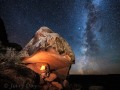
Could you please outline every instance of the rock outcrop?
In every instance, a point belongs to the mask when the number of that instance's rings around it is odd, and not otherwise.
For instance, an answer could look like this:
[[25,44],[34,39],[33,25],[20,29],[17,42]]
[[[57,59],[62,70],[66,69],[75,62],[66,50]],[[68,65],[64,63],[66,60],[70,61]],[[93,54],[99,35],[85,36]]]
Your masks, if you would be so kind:
[[[45,63],[49,64],[50,68],[50,72],[48,73],[54,73],[54,75],[58,75],[56,76],[60,79],[60,83],[58,80],[56,83],[58,83],[54,86],[58,87],[62,81],[62,83],[62,85],[64,81],[68,75],[72,64],[75,62],[75,57],[73,52],[71,48],[65,39],[61,37],[58,33],[53,32],[52,30],[47,27],[41,27],[35,34],[33,38],[30,41],[23,49],[23,51],[26,51],[29,55],[29,57],[25,57],[22,61],[23,63],[27,64],[27,67],[31,69],[41,75],[42,74],[40,70],[42,66],[43,63]],[[53,76],[49,76],[51,75],[48,76],[50,80],[52,80]],[[55,80],[51,81],[52,82],[54,82],[54,81]],[[44,72],[43,74],[45,74]]]
[[49,48],[53,48],[58,54],[63,55],[68,55],[70,58],[70,62],[73,63],[74,63],[75,59],[74,53],[73,52],[71,48],[65,39],[63,38],[58,34],[54,32],[50,29],[47,27],[41,27],[35,34],[33,38],[32,37],[31,41],[22,49],[28,52],[29,54],[30,55],[31,55],[37,52],[38,51],[44,50],[45,51],[49,49]]
[[7,45],[9,43],[7,35],[4,24],[1,18],[0,19],[0,41],[2,45]]
[[3,20],[0,18],[0,47],[7,47],[14,48],[18,51],[22,50],[22,47],[18,44],[9,42],[8,38],[5,27]]

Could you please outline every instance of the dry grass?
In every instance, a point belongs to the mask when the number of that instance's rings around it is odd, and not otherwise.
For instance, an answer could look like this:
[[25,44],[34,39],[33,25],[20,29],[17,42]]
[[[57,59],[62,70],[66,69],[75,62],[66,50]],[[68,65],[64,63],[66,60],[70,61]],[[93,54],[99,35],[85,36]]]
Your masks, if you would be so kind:
[[21,63],[21,60],[19,60],[23,57],[29,56],[26,51],[17,52],[19,51],[17,51],[13,48],[6,48],[6,52],[5,53],[1,52],[0,53],[0,63],[9,62],[15,62],[13,63],[17,64]]

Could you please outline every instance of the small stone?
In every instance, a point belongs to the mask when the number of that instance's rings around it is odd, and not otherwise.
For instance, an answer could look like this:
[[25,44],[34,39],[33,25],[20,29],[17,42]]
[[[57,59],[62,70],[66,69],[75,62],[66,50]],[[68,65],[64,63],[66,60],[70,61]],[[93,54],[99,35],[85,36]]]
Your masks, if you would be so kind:
[[59,89],[57,90],[62,90],[63,89],[62,85],[58,82],[51,82],[53,86],[57,87]]
[[50,73],[49,77],[45,78],[45,82],[46,81],[50,82],[56,79],[57,77],[57,75],[53,73]]
[[66,87],[70,86],[69,85],[69,82],[66,80],[63,81],[63,86]]

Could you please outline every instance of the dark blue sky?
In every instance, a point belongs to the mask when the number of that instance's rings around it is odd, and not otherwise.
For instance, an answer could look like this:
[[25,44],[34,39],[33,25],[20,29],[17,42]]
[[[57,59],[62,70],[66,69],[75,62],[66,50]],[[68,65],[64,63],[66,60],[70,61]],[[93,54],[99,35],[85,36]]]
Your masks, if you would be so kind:
[[71,73],[78,74],[76,73],[83,74],[101,74],[116,73],[120,73],[120,66],[119,68],[120,62],[120,0],[0,0],[0,16],[3,20],[4,21],[8,36],[9,40],[12,42],[18,43],[24,47],[29,41],[37,30],[42,26],[46,26],[58,33],[67,40],[70,45],[75,53],[76,57],[76,63],[72,68]]

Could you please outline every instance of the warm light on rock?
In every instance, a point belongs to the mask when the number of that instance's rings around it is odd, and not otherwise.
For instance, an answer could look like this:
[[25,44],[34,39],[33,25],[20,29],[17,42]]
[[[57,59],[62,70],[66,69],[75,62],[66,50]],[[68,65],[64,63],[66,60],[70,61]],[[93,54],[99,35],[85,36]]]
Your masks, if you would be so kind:
[[26,63],[32,64],[36,63],[36,65],[37,63],[37,68],[32,65],[28,68],[33,68],[31,69],[38,72],[36,73],[41,73],[42,70],[39,69],[43,69],[45,68],[40,66],[42,65],[38,65],[40,63],[45,63],[49,64],[50,68],[50,70],[54,70],[57,74],[57,76],[63,79],[67,78],[66,77],[69,73],[70,68],[73,63],[74,63],[75,59],[74,53],[73,52],[71,48],[65,39],[60,36],[59,34],[54,32],[50,29],[46,27],[41,27],[35,34],[34,36],[28,44],[24,47],[23,51],[24,51],[28,52],[29,56],[29,57],[23,59],[25,60],[22,60],[22,62],[28,64]]
[[45,70],[46,69],[45,66],[41,66],[40,70]]

